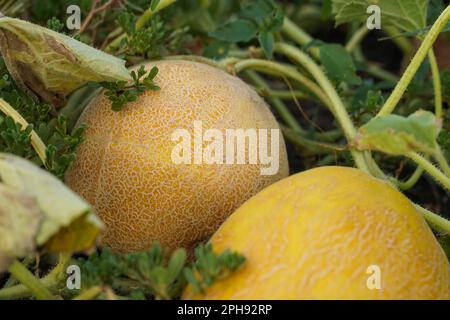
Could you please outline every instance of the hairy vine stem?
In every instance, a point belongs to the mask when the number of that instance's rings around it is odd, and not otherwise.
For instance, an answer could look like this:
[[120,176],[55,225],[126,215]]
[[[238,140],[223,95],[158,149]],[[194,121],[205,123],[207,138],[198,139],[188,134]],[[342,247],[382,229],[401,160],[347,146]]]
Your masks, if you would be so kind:
[[[295,47],[284,43],[276,43],[274,47],[275,51],[283,54],[294,60],[308,71],[315,79],[322,88],[330,101],[331,101],[333,113],[336,117],[341,126],[348,141],[350,142],[354,140],[357,132],[347,112],[344,104],[335,89],[320,67],[307,55]],[[363,153],[356,150],[351,150],[355,163],[360,169],[366,172],[370,172]]]
[[443,107],[442,88],[440,75],[437,60],[433,49],[430,49],[429,54],[428,52],[428,57],[430,64],[432,73],[433,83],[435,102],[435,114],[437,118],[442,118],[443,114]]
[[355,32],[347,43],[345,47],[348,52],[352,52],[355,48],[364,38],[370,31],[367,27],[368,26],[364,25],[361,27]]
[[44,285],[36,278],[34,276],[25,266],[18,261],[14,261],[11,265],[8,270],[12,276],[21,282],[25,287],[29,289],[32,294],[39,300],[55,300],[56,298],[50,292],[45,285]]
[[420,66],[429,52],[440,33],[450,19],[450,4],[440,15],[424,39],[414,57],[408,66],[400,80],[397,84],[394,90],[379,112],[377,116],[386,115],[392,113],[417,72]]
[[445,233],[450,234],[450,221],[426,209],[416,204],[414,204],[415,207],[418,212],[422,214],[425,219],[436,229]]
[[[5,299],[18,299],[22,298],[27,297],[35,293],[32,286],[37,286],[46,288],[49,292],[59,285],[61,276],[65,274],[65,269],[71,258],[71,253],[61,253],[59,256],[59,260],[57,264],[48,275],[40,279],[35,278],[30,272],[30,275],[35,279],[27,278],[18,279],[23,283],[10,287],[0,289],[0,300]],[[29,281],[32,281],[30,286]],[[38,281],[39,285],[35,282]],[[29,285],[25,285],[26,282]],[[13,273],[12,275],[16,277]]]
[[257,70],[264,73],[276,76],[287,77],[297,81],[316,96],[317,96],[322,103],[330,108],[331,112],[335,113],[331,101],[324,92],[319,86],[296,70],[296,68],[291,66],[279,63],[266,60],[258,59],[247,59],[238,62],[235,64],[233,69],[237,74],[247,69]]
[[422,166],[417,166],[414,172],[413,173],[407,180],[403,182],[401,181],[397,182],[400,189],[404,191],[408,190],[414,187],[415,185],[419,180],[423,174],[424,172],[424,170]]
[[450,167],[446,160],[444,155],[442,152],[441,148],[438,146],[437,145],[437,150],[435,154],[434,153],[434,157],[442,170],[447,176],[450,176]]
[[407,154],[407,156],[418,164],[418,165],[423,167],[427,172],[431,176],[439,183],[443,186],[449,191],[450,191],[450,178],[446,176],[446,175],[430,162],[425,158],[419,154],[414,152],[411,152]]
[[[299,134],[304,138],[309,138],[307,137],[309,134],[310,138],[316,138],[327,141],[327,142],[334,141],[342,136],[342,132],[338,129],[333,130],[325,132],[317,132],[311,135],[306,130],[302,128],[295,118],[291,113],[288,108],[283,102],[280,97],[275,94],[277,92],[272,91],[262,77],[254,71],[249,70],[245,72],[246,75],[255,85],[263,90],[267,90],[268,95],[267,98],[271,104],[277,111],[280,115],[283,120],[288,126]],[[300,92],[304,95],[306,93]],[[295,93],[289,92],[293,94]]]
[[[282,28],[282,32],[284,33],[300,46],[303,46],[313,41],[313,38],[299,27],[287,17],[285,17]],[[316,47],[312,47],[308,50],[314,58],[318,60],[320,59],[320,49]]]

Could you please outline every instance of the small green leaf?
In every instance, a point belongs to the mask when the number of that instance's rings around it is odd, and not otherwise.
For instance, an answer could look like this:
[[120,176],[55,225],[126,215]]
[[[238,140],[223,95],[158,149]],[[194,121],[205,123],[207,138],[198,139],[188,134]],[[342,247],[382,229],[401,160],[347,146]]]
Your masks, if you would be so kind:
[[184,267],[186,262],[186,251],[183,249],[177,249],[172,255],[169,262],[168,267],[168,283],[172,283],[178,278]]
[[250,21],[241,19],[239,19],[234,21],[226,23],[218,28],[217,30],[211,33],[211,36],[217,39],[228,42],[248,42],[256,36],[258,30],[256,25]]
[[361,84],[361,80],[355,73],[356,69],[351,56],[345,49],[343,46],[336,44],[325,44],[320,47],[320,57],[323,64],[325,68],[327,75],[333,80],[339,83],[341,82],[345,82],[351,85],[356,85]]
[[410,152],[418,152],[433,153],[436,149],[437,144],[436,141],[440,131],[441,125],[432,112],[425,111],[419,111],[406,118],[398,115],[387,115],[374,118],[365,125],[359,129],[358,135],[355,144],[358,150],[375,150],[394,155],[404,155]]
[[272,33],[266,32],[261,32],[258,36],[258,40],[267,58],[272,58],[273,56],[273,50],[274,38]]
[[243,8],[240,14],[242,18],[254,21],[259,24],[263,23],[265,18],[270,15],[273,11],[274,7],[271,1],[265,0],[256,0],[251,3]]
[[211,59],[220,59],[226,57],[229,51],[230,44],[228,42],[220,41],[213,41],[207,45],[204,50],[203,55],[204,56]]
[[198,293],[203,292],[202,286],[195,276],[191,268],[186,267],[183,271],[185,277],[188,282],[192,285],[194,292]]

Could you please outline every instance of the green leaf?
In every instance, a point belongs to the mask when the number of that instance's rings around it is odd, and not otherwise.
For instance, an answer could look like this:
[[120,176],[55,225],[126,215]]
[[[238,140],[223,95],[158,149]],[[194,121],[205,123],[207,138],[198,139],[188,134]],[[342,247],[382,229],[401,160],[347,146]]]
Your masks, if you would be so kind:
[[77,88],[90,81],[96,82],[107,81],[130,80],[129,72],[125,67],[125,61],[105,53],[67,36],[37,25],[18,19],[4,17],[0,19],[0,50],[10,73],[19,86],[32,96],[39,96],[42,100],[57,106],[64,106],[67,96]]
[[203,55],[204,56],[211,59],[220,59],[226,57],[229,51],[229,48],[230,44],[226,42],[220,41],[213,41],[207,45],[204,50]]
[[273,56],[273,50],[274,38],[272,33],[266,32],[261,32],[258,36],[258,40],[267,58],[272,58]]
[[382,27],[387,26],[394,26],[403,31],[411,31],[426,27],[427,17],[428,0],[380,0],[376,1],[370,0],[333,0],[333,12],[336,16],[336,24],[338,25],[351,22],[359,22],[366,23],[369,16],[367,12],[368,6],[375,4],[379,6],[381,10],[381,23]]
[[8,187],[0,182],[0,272],[5,271],[10,263],[15,259],[25,256],[35,250],[35,238],[44,215],[34,198],[27,194],[13,187]]
[[45,216],[38,233],[36,237],[36,246],[42,246],[43,245],[51,251],[79,251],[88,249],[92,246],[102,227],[102,224],[95,215],[89,205],[54,176],[29,162],[21,158],[8,154],[0,153],[0,179],[2,183],[9,187],[14,188],[28,194],[34,198]]
[[172,255],[169,262],[168,267],[168,283],[172,283],[178,278],[184,267],[186,263],[186,251],[183,249],[177,249]]
[[217,39],[228,42],[248,42],[256,36],[258,30],[256,25],[250,21],[241,19],[239,19],[234,21],[226,23],[218,28],[217,30],[211,33],[211,36]]
[[240,15],[242,18],[254,21],[258,24],[262,24],[264,21],[264,19],[272,13],[274,9],[274,7],[271,1],[265,0],[257,0],[244,7],[240,13]]
[[357,85],[361,83],[361,79],[355,73],[356,69],[352,59],[350,55],[343,46],[336,44],[325,44],[320,47],[320,57],[327,74],[333,81],[339,82],[345,82],[351,85]]
[[419,111],[406,118],[398,115],[389,115],[377,117],[370,120],[367,124],[360,128],[355,143],[358,150],[375,150],[394,155],[404,155],[410,152],[418,152],[433,153],[436,149],[437,144],[436,140],[441,129],[441,125],[432,112],[424,111]]
[[192,285],[194,292],[200,293],[211,286],[217,281],[223,279],[236,270],[245,262],[245,258],[237,253],[226,250],[218,254],[215,253],[210,243],[203,245],[199,245],[195,250],[195,256],[196,260],[193,266],[184,269],[184,274],[187,281]]

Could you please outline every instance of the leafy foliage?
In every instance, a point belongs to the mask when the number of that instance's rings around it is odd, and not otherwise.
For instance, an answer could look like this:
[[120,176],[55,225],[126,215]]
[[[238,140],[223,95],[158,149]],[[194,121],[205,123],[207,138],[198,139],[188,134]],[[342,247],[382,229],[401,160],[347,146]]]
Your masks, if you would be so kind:
[[343,46],[335,44],[325,44],[320,47],[320,57],[329,78],[339,83],[344,81],[350,85],[357,85],[361,83],[361,79],[355,73],[356,69],[351,56],[345,49]]
[[47,21],[47,28],[48,28],[59,33],[64,33],[65,25],[65,24],[61,22],[58,18],[54,17]]
[[144,66],[142,66],[136,71],[132,71],[131,76],[133,80],[132,85],[125,81],[111,82],[102,82],[101,85],[106,89],[105,94],[110,100],[112,103],[112,110],[119,111],[128,103],[136,101],[141,94],[148,90],[158,90],[160,89],[153,81],[158,72],[158,68],[154,67],[147,73]]
[[[168,8],[142,20],[143,13],[156,8],[161,1],[123,0],[96,13],[83,31],[76,38],[91,46],[83,49],[97,48],[126,60],[128,66],[174,54],[200,54],[218,60],[230,57],[235,60],[267,57],[274,63],[281,63],[315,83],[313,75],[281,55],[273,56],[274,41],[299,43],[282,29],[285,14],[296,24],[319,38],[296,46],[305,52],[321,51],[315,62],[334,86],[348,113],[350,122],[359,128],[357,138],[346,145],[342,130],[333,128],[339,122],[332,120],[331,113],[319,108],[316,96],[292,79],[267,76],[264,68],[251,70],[257,76],[261,72],[265,96],[285,124],[299,123],[296,131],[302,139],[312,139],[308,145],[289,149],[291,168],[296,171],[311,167],[334,164],[355,165],[349,149],[368,150],[383,171],[402,178],[414,170],[409,161],[399,161],[398,155],[414,151],[432,155],[438,144],[448,162],[450,158],[450,115],[447,109],[450,102],[450,73],[444,70],[441,74],[444,103],[443,123],[429,112],[412,113],[418,110],[433,110],[435,101],[429,62],[424,61],[392,115],[375,117],[400,77],[396,68],[364,56],[365,50],[348,51],[340,44],[342,34],[368,19],[367,6],[376,2],[382,9],[382,26],[395,26],[402,36],[420,36],[429,31],[431,25],[444,8],[444,1],[409,0],[325,0],[321,1],[227,0],[180,0]],[[33,162],[61,179],[75,159],[76,148],[83,140],[84,125],[72,130],[80,114],[92,98],[100,92],[102,85],[115,111],[119,111],[146,91],[159,89],[154,80],[159,70],[154,68],[148,72],[142,67],[130,73],[126,68],[121,68],[124,78],[96,79],[86,85],[86,78],[72,86],[65,94],[72,94],[65,108],[58,112],[57,105],[52,101],[37,99],[13,78],[0,61],[0,96],[24,117],[29,124],[26,128],[0,113],[0,152],[12,153]],[[106,249],[87,255],[77,256],[75,262],[82,270],[82,291],[62,290],[64,299],[93,288],[113,291],[120,299],[178,299],[183,288],[188,285],[199,295],[216,282],[239,269],[245,258],[229,250],[217,254],[209,244],[199,246],[194,252],[195,260],[190,262],[182,248],[169,255],[157,243],[146,253],[118,254]],[[11,260],[33,251],[39,231],[33,226],[40,214],[29,216],[30,212],[42,212],[42,208],[29,204],[33,201],[0,183],[0,214],[14,211],[14,221],[9,214],[0,217],[0,234],[9,234],[14,241],[7,245],[0,243],[0,268],[5,268]],[[21,12],[33,22],[59,33],[55,36],[40,27],[27,29],[26,34],[41,32],[52,35],[61,45],[59,35],[72,44],[80,45],[70,36],[77,32],[66,29],[64,23],[67,18],[66,9],[68,5],[79,5],[85,19],[92,8],[94,0],[48,0],[28,2],[31,8],[17,6],[14,17]],[[416,202],[446,213],[449,196],[438,187],[432,193],[419,191],[430,186],[421,179],[409,195]],[[31,143],[30,134],[34,130],[46,145],[46,163],[42,163]],[[73,236],[68,227],[57,234],[48,244],[56,245]],[[334,15],[336,24],[349,23],[349,28],[341,28],[339,32],[328,33],[326,27]],[[53,255],[48,253],[40,267],[45,271],[54,264]],[[77,71],[65,72],[59,83],[70,81]],[[86,225],[75,219],[71,226],[86,232]],[[449,237],[445,235],[439,238],[448,254]],[[317,152],[310,145],[328,147]],[[48,45],[44,52],[55,54],[54,49]],[[84,232],[74,237],[83,242]],[[400,58],[395,60],[396,67],[403,63]],[[38,194],[41,187],[31,184]],[[96,5],[104,5],[109,1],[101,0]],[[104,63],[107,72],[112,64]],[[36,67],[32,63],[27,71]],[[105,293],[98,298],[108,298]],[[450,23],[443,31],[450,29]]]
[[154,15],[146,24],[143,28],[137,29],[137,19],[136,15],[129,11],[125,11],[120,14],[117,19],[117,23],[125,32],[127,36],[123,38],[118,47],[114,48],[116,55],[128,56],[141,56],[146,59],[152,59],[161,57],[178,51],[182,51],[182,48],[189,39],[187,33],[189,28],[173,28],[168,24],[164,22],[159,14]]
[[220,26],[213,32],[211,34],[212,37],[225,42],[233,43],[242,42],[246,43],[253,39],[257,39],[267,57],[271,58],[273,54],[274,33],[279,31],[282,27],[284,16],[280,8],[271,0],[257,0],[248,5],[243,7],[239,14],[239,18],[231,20]]
[[39,165],[44,165],[37,155],[31,144],[30,135],[31,130],[34,129],[47,147],[47,162],[45,165],[50,172],[62,179],[66,170],[70,167],[75,159],[75,153],[76,149],[83,141],[83,133],[86,127],[81,125],[78,129],[71,133],[67,130],[65,116],[56,114],[51,106],[45,103],[36,102],[29,96],[19,88],[11,78],[2,59],[0,63],[1,82],[0,87],[0,97],[13,106],[26,120],[31,125],[23,131],[21,125],[14,122],[12,118],[0,115],[0,152],[10,153],[18,155]]
[[191,268],[184,268],[184,274],[186,278],[192,286],[195,292],[202,293],[208,288],[212,286],[215,282],[227,276],[231,273],[235,271],[244,263],[245,259],[244,257],[240,255],[227,250],[223,252],[219,255],[215,254],[210,243],[205,245],[201,245],[195,249],[195,253],[196,261]]
[[[175,250],[169,257],[158,243],[154,243],[151,249],[147,252],[131,253],[126,255],[113,253],[107,248],[98,253],[94,253],[87,258],[80,258],[75,262],[80,267],[83,278],[83,290],[100,285],[108,285],[118,294],[132,297],[166,299],[171,299],[179,297],[187,282],[191,283],[196,288],[205,288],[210,286],[217,280],[225,277],[242,265],[244,258],[238,254],[227,251],[219,255],[213,252],[211,245],[201,245],[195,250],[196,262],[188,263],[186,252],[182,249]],[[193,276],[200,273],[200,277]]]

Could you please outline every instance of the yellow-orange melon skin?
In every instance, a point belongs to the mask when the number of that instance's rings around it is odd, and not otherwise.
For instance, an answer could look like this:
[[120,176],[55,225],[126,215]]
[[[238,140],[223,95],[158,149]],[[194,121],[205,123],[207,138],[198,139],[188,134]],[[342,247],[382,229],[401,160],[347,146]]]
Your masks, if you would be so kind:
[[172,151],[177,142],[171,140],[172,133],[177,129],[186,129],[193,135],[194,121],[202,120],[203,131],[212,128],[221,130],[238,128],[277,129],[278,125],[267,105],[257,93],[237,77],[232,76],[221,70],[199,63],[183,61],[158,61],[146,64],[146,71],[156,65],[160,70],[154,82],[162,89],[158,91],[146,91],[137,101],[127,105],[124,110],[117,112],[112,111],[110,101],[102,94],[91,102],[78,121],[87,125],[86,139],[77,152],[77,159],[66,175],[66,183],[90,203],[107,226],[100,242],[117,251],[125,252],[147,250],[154,241],[158,241],[166,248],[184,247],[189,248],[198,242],[207,239],[233,211],[249,198],[268,185],[288,175],[288,164],[284,141],[280,134],[279,155],[279,172],[270,176],[262,176],[258,164],[213,165],[207,164],[175,164],[171,158]]
[[246,257],[246,263],[236,272],[209,288],[204,295],[195,294],[190,286],[184,293],[184,299],[415,299],[449,299],[450,289],[450,267],[446,256],[426,223],[406,197],[387,184],[356,169],[339,167],[322,167],[297,174],[276,183],[257,194],[232,214],[214,235],[211,242],[217,252],[227,249],[236,250]]

